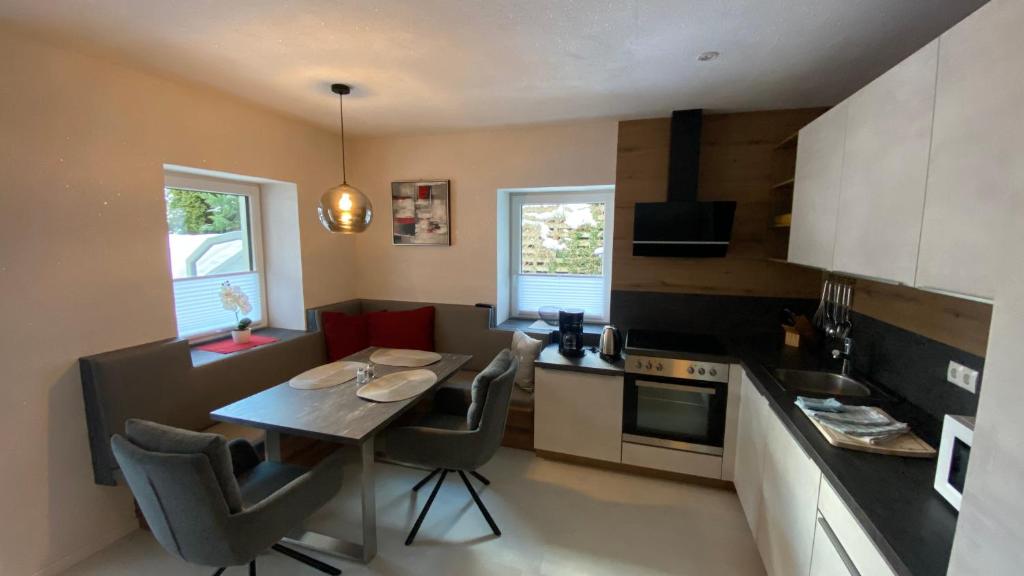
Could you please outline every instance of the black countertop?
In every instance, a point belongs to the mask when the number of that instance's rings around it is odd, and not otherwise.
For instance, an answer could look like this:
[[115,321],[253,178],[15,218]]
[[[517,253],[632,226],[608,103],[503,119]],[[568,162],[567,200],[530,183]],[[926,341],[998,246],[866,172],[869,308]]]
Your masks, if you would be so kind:
[[[820,369],[818,357],[783,346],[781,332],[761,335],[754,334],[726,339],[729,356],[715,357],[717,361],[741,363],[759,392],[768,399],[772,410],[816,464],[896,572],[902,576],[928,576],[946,574],[957,520],[957,513],[932,487],[936,460],[898,457],[847,450],[830,445],[802,411],[794,403],[796,395],[783,389],[772,373],[772,368]],[[566,358],[557,353],[557,346],[549,345],[539,355],[536,365],[547,368],[615,375],[623,373],[623,360],[608,364],[590,350],[581,358]],[[882,407],[894,417],[907,422],[916,430],[934,427],[923,425],[930,418],[922,411],[876,385],[876,393],[868,403]],[[923,438],[937,448],[937,438]]]
[[[731,339],[730,349],[743,365],[755,386],[768,400],[771,408],[805,451],[811,457],[898,575],[929,576],[946,574],[957,521],[956,511],[932,488],[936,460],[899,457],[853,451],[831,446],[795,403],[796,394],[785,391],[773,376],[771,369],[776,367],[799,368],[816,368],[817,359],[784,346],[779,333]],[[895,418],[910,423],[912,428],[928,416],[911,404],[883,395],[865,403],[881,406]],[[934,445],[935,439],[924,438]]]
[[585,372],[609,375],[621,375],[624,371],[624,362],[621,358],[614,362],[608,362],[600,358],[595,349],[588,347],[584,349],[584,356],[577,358],[569,358],[559,354],[557,344],[550,344],[543,349],[535,362],[535,366],[552,369]]

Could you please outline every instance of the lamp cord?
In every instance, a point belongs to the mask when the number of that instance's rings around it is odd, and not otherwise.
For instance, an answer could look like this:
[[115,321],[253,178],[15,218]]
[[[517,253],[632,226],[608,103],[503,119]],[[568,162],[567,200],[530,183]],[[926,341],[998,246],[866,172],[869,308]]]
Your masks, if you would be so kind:
[[347,184],[346,178],[345,155],[344,123],[343,108],[343,95],[339,94],[339,107],[340,117],[341,139],[341,157],[342,179],[342,183],[343,185]]

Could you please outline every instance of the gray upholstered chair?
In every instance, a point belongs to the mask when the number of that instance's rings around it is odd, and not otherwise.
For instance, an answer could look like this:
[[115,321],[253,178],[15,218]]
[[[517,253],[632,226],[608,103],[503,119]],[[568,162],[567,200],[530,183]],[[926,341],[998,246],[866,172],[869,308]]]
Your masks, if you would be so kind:
[[261,461],[253,446],[245,440],[235,440],[229,445],[222,436],[179,429],[141,420],[127,420],[125,436],[114,435],[111,441],[113,453],[154,536],[167,551],[191,563],[219,568],[213,575],[218,576],[229,566],[248,564],[250,575],[255,574],[257,554],[272,549],[328,574],[339,575],[340,570],[278,543],[290,531],[334,496],[341,487],[342,465],[340,452],[334,453],[311,470],[287,464]]
[[406,546],[412,543],[448,472],[457,472],[495,535],[500,536],[501,532],[467,477],[467,471],[486,485],[491,483],[476,470],[491,459],[499,447],[504,433],[509,404],[518,362],[508,349],[501,351],[475,379],[472,388],[472,402],[462,414],[439,411],[429,413],[413,426],[404,426],[390,430],[385,437],[385,449],[389,457],[400,462],[431,468],[432,472],[412,488],[417,491],[440,472],[440,476],[406,540]]

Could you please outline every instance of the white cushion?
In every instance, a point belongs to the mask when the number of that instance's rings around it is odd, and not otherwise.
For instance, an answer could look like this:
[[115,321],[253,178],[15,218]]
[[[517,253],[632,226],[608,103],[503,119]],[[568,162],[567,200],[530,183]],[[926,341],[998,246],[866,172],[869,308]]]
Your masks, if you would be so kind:
[[535,339],[520,330],[515,330],[512,341],[512,352],[519,362],[515,378],[515,384],[522,389],[532,392],[534,388],[534,363],[544,345],[542,340]]

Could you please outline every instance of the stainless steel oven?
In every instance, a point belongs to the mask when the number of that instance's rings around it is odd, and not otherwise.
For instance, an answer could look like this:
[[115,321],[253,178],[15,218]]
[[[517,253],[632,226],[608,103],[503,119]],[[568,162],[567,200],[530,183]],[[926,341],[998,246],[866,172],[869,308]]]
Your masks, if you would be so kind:
[[627,358],[624,381],[623,442],[675,449],[713,455],[722,455],[723,451],[729,372],[729,364],[631,355]]

